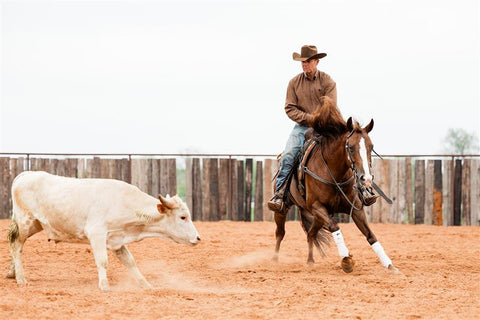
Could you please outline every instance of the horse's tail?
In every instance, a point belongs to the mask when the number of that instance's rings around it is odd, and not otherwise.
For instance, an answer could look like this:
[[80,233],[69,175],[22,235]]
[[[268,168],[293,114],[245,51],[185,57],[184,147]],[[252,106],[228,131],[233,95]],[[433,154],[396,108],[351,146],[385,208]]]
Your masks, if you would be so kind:
[[[326,255],[325,251],[325,247],[329,246],[331,238],[330,235],[329,231],[324,228],[321,228],[317,233],[316,237],[314,240],[314,244],[317,248],[321,255],[324,256]],[[303,230],[308,234],[308,230],[309,231],[312,224],[312,220],[305,214],[301,214],[301,222]]]

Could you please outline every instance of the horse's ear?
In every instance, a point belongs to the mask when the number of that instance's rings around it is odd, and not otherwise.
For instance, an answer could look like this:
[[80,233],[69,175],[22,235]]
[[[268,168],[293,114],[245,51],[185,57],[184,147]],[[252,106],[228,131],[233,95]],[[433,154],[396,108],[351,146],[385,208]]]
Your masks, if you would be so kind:
[[347,128],[349,132],[353,131],[353,121],[352,117],[349,117],[347,121]]
[[374,124],[374,120],[372,118],[370,122],[364,129],[368,134],[373,128]]

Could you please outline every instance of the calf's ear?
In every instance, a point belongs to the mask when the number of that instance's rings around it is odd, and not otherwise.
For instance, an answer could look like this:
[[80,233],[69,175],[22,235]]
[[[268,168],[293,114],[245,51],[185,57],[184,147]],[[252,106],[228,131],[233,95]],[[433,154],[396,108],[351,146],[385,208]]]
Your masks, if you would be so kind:
[[166,208],[161,204],[157,204],[157,211],[158,209],[159,213],[164,214],[166,214]]

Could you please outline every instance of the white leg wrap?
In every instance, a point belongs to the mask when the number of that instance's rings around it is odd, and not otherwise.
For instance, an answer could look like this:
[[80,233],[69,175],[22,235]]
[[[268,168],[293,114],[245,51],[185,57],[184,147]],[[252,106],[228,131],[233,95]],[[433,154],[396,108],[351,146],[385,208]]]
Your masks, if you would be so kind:
[[345,244],[343,236],[341,230],[337,230],[339,231],[332,232],[332,235],[335,243],[336,243],[339,255],[343,258],[344,257],[348,257],[349,255],[349,251]]
[[388,268],[389,265],[393,263],[392,262],[385,252],[381,244],[378,241],[371,245],[371,246],[374,251],[380,260],[383,265]]

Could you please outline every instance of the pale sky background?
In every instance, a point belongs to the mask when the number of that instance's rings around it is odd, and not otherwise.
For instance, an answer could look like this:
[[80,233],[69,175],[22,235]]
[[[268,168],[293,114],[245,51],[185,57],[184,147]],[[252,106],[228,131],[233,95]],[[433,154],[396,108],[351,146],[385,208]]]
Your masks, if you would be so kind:
[[2,1],[0,6],[1,21],[0,152],[91,153],[177,153],[181,152],[275,154],[282,151],[293,124],[283,110],[288,81],[302,70],[300,63],[292,60],[292,52],[299,52],[302,45],[313,44],[329,55],[320,61],[319,69],[330,74],[337,84],[339,106],[345,118],[353,116],[365,125],[373,117],[376,124],[371,134],[377,152],[384,154],[442,154],[442,141],[449,128],[462,128],[478,136],[480,131],[479,91],[480,55],[479,0],[319,0],[185,1]]

